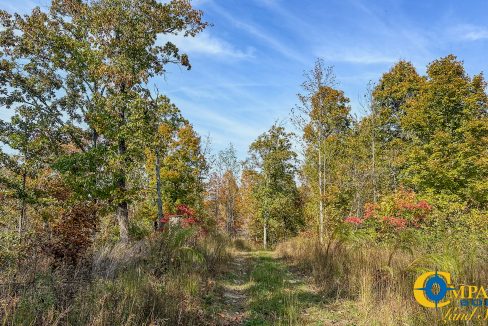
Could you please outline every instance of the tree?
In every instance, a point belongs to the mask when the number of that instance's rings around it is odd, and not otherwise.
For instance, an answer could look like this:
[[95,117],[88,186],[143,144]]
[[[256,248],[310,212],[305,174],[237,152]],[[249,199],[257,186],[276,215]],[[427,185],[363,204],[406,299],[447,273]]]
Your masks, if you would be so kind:
[[236,150],[231,142],[228,147],[220,151],[211,158],[212,163],[212,167],[208,183],[208,200],[209,210],[212,212],[213,218],[221,228],[231,236],[235,236],[237,230],[236,223],[238,218],[238,210],[237,203],[239,195],[239,177],[241,169],[241,164],[237,157]]
[[[146,109],[144,98],[148,94],[145,85],[151,77],[163,74],[167,64],[178,63],[190,68],[188,57],[180,53],[175,45],[169,42],[162,46],[157,44],[157,40],[165,35],[178,33],[193,37],[208,25],[202,21],[202,13],[192,8],[188,0],[178,0],[162,3],[152,0],[99,0],[95,1],[53,0],[49,14],[41,12],[39,8],[34,9],[31,15],[24,18],[19,15],[13,17],[1,11],[3,29],[1,33],[2,51],[1,78],[5,105],[27,104],[52,117],[57,122],[51,130],[61,130],[77,148],[77,152],[66,155],[88,156],[87,162],[105,163],[104,170],[97,163],[86,169],[89,174],[111,171],[112,186],[107,187],[111,203],[115,201],[121,241],[128,242],[128,206],[130,199],[127,176],[134,161],[143,157],[142,148],[134,145],[132,134],[144,126],[138,118],[139,113]],[[75,160],[68,157],[64,161],[62,173],[73,172]],[[91,147],[86,144],[91,137]]]
[[273,242],[290,234],[296,234],[302,225],[301,202],[298,190],[295,183],[296,169],[295,163],[296,157],[296,153],[292,150],[292,146],[290,138],[292,135],[286,132],[283,127],[279,126],[273,125],[269,131],[259,136],[250,146],[251,163],[258,169],[259,177],[254,193],[257,199],[259,208],[258,217],[261,222],[263,233],[263,247],[267,249],[268,237]]
[[336,136],[344,134],[350,124],[349,113],[350,109],[348,105],[349,99],[344,96],[343,92],[330,87],[335,84],[335,77],[331,67],[324,67],[323,60],[317,60],[314,69],[305,75],[306,79],[302,86],[306,93],[299,96],[301,104],[298,108],[298,113],[295,117],[295,120],[303,131],[303,137],[306,149],[305,154],[308,165],[316,168],[307,169],[306,173],[309,181],[313,178],[317,180],[316,185],[312,188],[317,190],[316,195],[318,199],[319,217],[319,239],[322,244],[324,236],[324,200],[327,188],[327,161],[333,158],[334,153],[332,147],[327,148],[327,143]]
[[486,207],[488,193],[485,180],[488,175],[488,165],[482,157],[486,157],[488,127],[488,98],[486,92],[486,83],[481,73],[471,78],[466,74],[462,63],[453,54],[432,62],[427,69],[427,77],[417,97],[409,103],[405,115],[401,121],[402,127],[408,136],[409,144],[408,149],[405,153],[405,165],[402,175],[403,182],[417,192],[427,194],[435,198],[438,204],[445,207],[460,205],[467,207]]
[[155,182],[156,198],[157,213],[154,225],[156,229],[160,229],[160,220],[164,217],[163,200],[163,181],[161,177],[161,171],[162,163],[166,157],[172,153],[174,147],[174,143],[177,138],[179,130],[188,122],[183,117],[179,109],[165,96],[158,96],[154,98],[151,97],[147,99],[147,109],[142,112],[141,118],[147,127],[141,129],[142,135],[134,138],[141,140],[139,145],[146,148],[146,159],[148,167],[148,175],[154,176]]
[[238,219],[237,212],[237,204],[239,188],[236,178],[233,173],[228,169],[223,176],[221,184],[222,186],[220,192],[220,200],[219,200],[224,207],[226,226],[226,231],[230,236],[234,237],[236,233],[236,220]]
[[375,86],[371,95],[374,102],[377,118],[378,139],[385,142],[389,142],[396,138],[405,139],[406,135],[402,128],[401,120],[404,118],[408,103],[418,95],[425,80],[418,75],[413,65],[409,62],[402,60],[397,63],[386,73],[381,78],[377,85]]
[[259,205],[255,190],[257,189],[260,176],[258,172],[248,167],[242,170],[237,203],[237,210],[239,217],[238,225],[243,236],[247,238],[252,238],[257,242],[258,237],[260,237],[262,229],[256,216],[259,212]]
[[402,121],[411,102],[415,100],[426,80],[418,75],[413,65],[409,62],[401,60],[385,73],[369,95],[368,105],[370,109],[370,114],[365,120],[369,126],[372,150],[372,175],[374,187],[374,202],[378,198],[378,193],[383,194],[397,189],[400,181],[400,173],[402,162],[401,150],[405,147],[408,136],[403,127]]
[[175,136],[167,146],[167,151],[161,161],[161,167],[162,193],[166,211],[173,213],[175,207],[180,204],[184,204],[189,206],[199,212],[203,211],[203,195],[204,191],[203,176],[207,169],[207,165],[201,147],[201,141],[190,123],[185,120],[176,133]]
[[34,178],[45,165],[49,146],[49,139],[43,135],[40,126],[46,127],[46,121],[42,121],[35,111],[28,106],[21,106],[17,108],[17,114],[14,115],[9,123],[0,121],[0,143],[9,147],[11,151],[14,151],[15,155],[7,155],[0,152],[0,162],[6,171],[0,177],[0,184],[6,188],[13,190],[14,196],[19,202],[18,231],[20,238],[25,229],[27,221],[27,214],[28,204],[35,204],[41,195],[40,190],[30,186],[31,182],[29,180]]
[[240,172],[240,162],[238,161],[235,149],[232,143],[225,149],[218,153],[215,165],[214,177],[216,206],[215,211],[215,218],[218,220],[222,219],[219,215],[221,205],[223,208],[224,215],[222,218],[225,222],[225,229],[229,235],[234,236],[236,231],[235,227],[235,223],[237,211],[236,204],[239,188],[237,179]]

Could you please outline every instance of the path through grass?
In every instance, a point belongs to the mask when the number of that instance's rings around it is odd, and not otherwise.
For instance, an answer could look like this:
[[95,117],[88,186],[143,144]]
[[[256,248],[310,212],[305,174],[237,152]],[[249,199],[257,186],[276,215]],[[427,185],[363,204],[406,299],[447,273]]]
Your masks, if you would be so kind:
[[217,282],[219,290],[217,306],[213,306],[218,315],[219,325],[319,325],[346,325],[338,309],[330,310],[331,303],[326,304],[323,297],[313,286],[311,281],[296,271],[284,261],[276,258],[272,252],[259,251],[251,252],[236,251],[228,272]]

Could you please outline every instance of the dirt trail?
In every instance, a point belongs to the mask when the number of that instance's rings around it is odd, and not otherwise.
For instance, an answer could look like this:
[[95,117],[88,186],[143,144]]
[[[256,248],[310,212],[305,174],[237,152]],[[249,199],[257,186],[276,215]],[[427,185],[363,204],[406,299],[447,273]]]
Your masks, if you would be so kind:
[[225,275],[218,282],[220,297],[219,299],[220,307],[218,315],[219,319],[219,325],[244,325],[249,316],[249,312],[247,308],[248,304],[248,298],[247,293],[250,277],[250,271],[253,265],[250,252],[234,251],[232,253],[232,259],[229,265],[229,269]]

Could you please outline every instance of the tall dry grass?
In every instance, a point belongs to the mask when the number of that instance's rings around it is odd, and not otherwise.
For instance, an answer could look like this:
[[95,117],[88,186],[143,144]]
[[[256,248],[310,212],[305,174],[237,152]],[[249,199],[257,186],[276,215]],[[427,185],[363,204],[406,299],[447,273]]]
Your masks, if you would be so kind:
[[[441,312],[421,307],[413,298],[413,285],[415,280],[421,273],[437,269],[451,271],[457,284],[488,284],[488,272],[485,267],[487,255],[475,257],[458,252],[451,252],[447,247],[445,252],[434,252],[426,248],[415,248],[411,251],[395,251],[390,247],[373,243],[340,241],[328,243],[321,245],[311,238],[298,237],[277,246],[278,254],[291,261],[304,271],[310,274],[329,301],[354,301],[357,325],[436,325],[440,323]],[[458,321],[458,325],[484,325],[485,321],[473,321],[469,323]]]
[[205,311],[205,294],[211,290],[209,281],[227,262],[227,239],[217,234],[202,236],[190,229],[175,229],[166,232],[154,234],[146,239],[127,245],[106,245],[94,247],[83,262],[75,266],[55,266],[46,256],[42,267],[38,262],[36,269],[29,271],[29,281],[3,290],[0,299],[0,319],[3,325],[199,325],[212,324],[212,317]]

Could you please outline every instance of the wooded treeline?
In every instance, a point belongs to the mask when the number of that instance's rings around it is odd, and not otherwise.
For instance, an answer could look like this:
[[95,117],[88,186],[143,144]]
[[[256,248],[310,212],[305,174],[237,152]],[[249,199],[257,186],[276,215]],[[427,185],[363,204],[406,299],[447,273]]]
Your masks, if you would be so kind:
[[202,14],[185,1],[175,1],[165,4],[148,1],[134,3],[122,0],[117,2],[54,1],[48,14],[36,8],[30,16],[11,15],[2,11],[1,52],[2,109],[11,112],[12,119],[1,122],[2,160],[2,207],[5,230],[2,234],[15,242],[33,232],[50,230],[67,221],[62,216],[81,208],[89,210],[93,220],[108,218],[115,212],[120,240],[126,243],[137,228],[175,211],[177,204],[185,204],[233,236],[241,234],[257,241],[275,243],[303,230],[315,230],[320,238],[330,237],[347,217],[364,215],[364,206],[399,191],[412,191],[435,207],[439,214],[447,218],[474,210],[485,212],[487,200],[487,105],[486,84],[483,75],[468,76],[461,61],[452,55],[433,61],[427,68],[426,76],[420,76],[410,62],[400,61],[377,82],[369,85],[363,100],[364,114],[353,117],[348,99],[338,86],[332,69],[319,60],[305,78],[297,107],[293,111],[294,135],[277,124],[250,144],[248,161],[240,162],[232,145],[216,155],[207,152],[191,125],[168,98],[147,85],[152,77],[163,74],[168,64],[179,64],[191,68],[188,58],[174,44],[157,42],[158,35],[179,33],[192,38],[206,27]]
[[58,205],[65,212],[80,204],[91,209],[96,220],[110,212],[116,212],[120,241],[129,241],[129,209],[135,216],[143,207],[143,203],[136,207],[133,203],[147,200],[146,196],[153,198],[153,184],[164,179],[159,188],[159,198],[164,197],[167,211],[179,201],[198,208],[205,164],[198,136],[191,125],[167,98],[148,86],[150,79],[164,73],[168,64],[178,64],[191,68],[188,57],[170,42],[160,44],[157,39],[159,35],[180,34],[192,38],[207,26],[200,11],[193,9],[188,1],[174,1],[163,4],[153,1],[54,1],[46,14],[37,7],[29,16],[11,15],[2,11],[1,52],[2,110],[9,110],[13,116],[10,121],[1,121],[1,141],[6,152],[2,152],[2,183],[4,198],[3,209],[20,211],[17,225],[19,237],[42,222],[46,229],[63,222],[59,212],[51,208]]
[[[291,117],[297,130],[294,135],[287,133],[282,127],[274,126],[250,146],[251,159],[245,164],[241,182],[229,168],[227,177],[234,176],[231,185],[240,184],[243,189],[232,220],[242,220],[254,238],[263,240],[263,229],[269,224],[268,236],[273,244],[302,230],[313,230],[321,240],[333,237],[352,217],[361,219],[371,207],[380,207],[382,202],[393,196],[406,201],[412,196],[434,207],[434,217],[422,221],[428,224],[451,223],[454,228],[464,223],[466,215],[485,216],[488,197],[487,186],[488,166],[486,161],[488,132],[486,83],[482,74],[471,77],[467,75],[461,62],[453,54],[429,63],[426,76],[419,75],[413,65],[406,61],[399,61],[375,83],[369,85],[362,103],[366,113],[358,117],[352,115],[349,100],[337,86],[332,67],[325,66],[323,61],[318,60],[313,70],[305,74],[304,90]],[[383,217],[406,218],[393,213],[393,206]],[[254,192],[248,190],[250,179],[254,181]],[[224,183],[222,192],[228,191],[228,183]],[[219,217],[216,213],[217,220],[225,220],[226,215]],[[291,143],[298,138],[295,147]],[[297,153],[302,159],[297,162]]]

